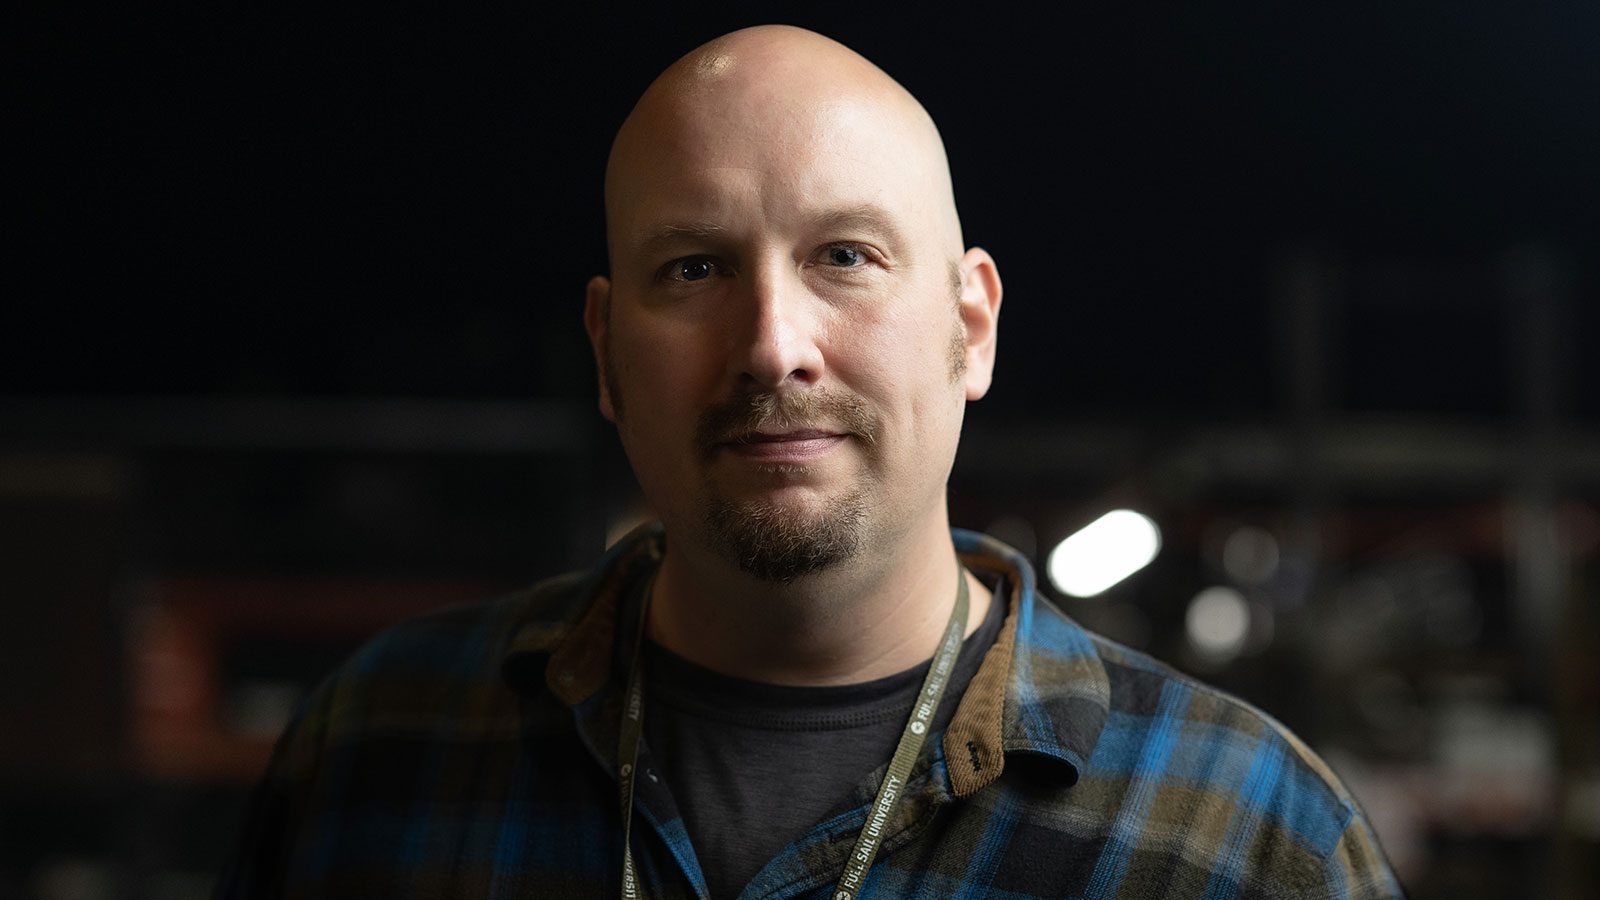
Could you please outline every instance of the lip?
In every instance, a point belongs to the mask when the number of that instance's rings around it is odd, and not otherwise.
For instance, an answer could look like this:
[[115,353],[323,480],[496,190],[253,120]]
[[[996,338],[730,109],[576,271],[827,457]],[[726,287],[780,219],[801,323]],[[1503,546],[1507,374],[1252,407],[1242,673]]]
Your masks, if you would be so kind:
[[774,433],[754,432],[736,436],[720,446],[737,457],[769,464],[810,462],[824,455],[847,439],[847,434],[817,430],[797,430],[790,432]]

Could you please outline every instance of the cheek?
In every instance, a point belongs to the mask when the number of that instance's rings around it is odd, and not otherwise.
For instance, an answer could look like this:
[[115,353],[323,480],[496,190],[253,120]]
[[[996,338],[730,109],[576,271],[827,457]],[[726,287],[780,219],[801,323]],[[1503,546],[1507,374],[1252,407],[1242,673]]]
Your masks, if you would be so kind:
[[616,365],[614,369],[619,386],[630,399],[635,395],[652,398],[656,402],[669,404],[686,400],[715,368],[703,336],[687,329],[641,328],[636,326],[617,329],[613,334],[612,351]]
[[620,408],[617,431],[641,479],[668,480],[681,479],[693,466],[696,426],[707,403],[713,398],[721,368],[704,334],[676,333],[670,328],[641,328],[638,322],[630,322],[613,332],[613,378],[614,408]]
[[880,406],[882,413],[894,420],[891,428],[912,441],[921,442],[926,434],[940,431],[951,410],[963,400],[959,381],[952,378],[952,354],[961,337],[953,310],[923,308],[897,310],[892,314],[841,323],[836,332],[835,370],[845,383]]

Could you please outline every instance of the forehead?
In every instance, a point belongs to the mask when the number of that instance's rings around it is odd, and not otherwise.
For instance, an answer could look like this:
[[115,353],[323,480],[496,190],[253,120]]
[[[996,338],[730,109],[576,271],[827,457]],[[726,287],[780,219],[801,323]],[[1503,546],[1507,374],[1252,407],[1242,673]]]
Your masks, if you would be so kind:
[[607,209],[614,251],[638,250],[664,229],[690,222],[738,233],[803,228],[867,212],[889,221],[907,237],[935,234],[942,160],[930,160],[925,140],[903,116],[860,98],[800,98],[767,89],[736,99],[691,94],[632,123],[636,132],[620,139],[608,172]]

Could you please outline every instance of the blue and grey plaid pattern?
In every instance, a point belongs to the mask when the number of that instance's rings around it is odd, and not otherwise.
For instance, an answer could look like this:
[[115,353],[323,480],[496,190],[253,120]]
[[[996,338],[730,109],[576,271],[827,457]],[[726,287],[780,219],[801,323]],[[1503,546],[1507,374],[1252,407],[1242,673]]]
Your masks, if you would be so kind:
[[[926,744],[862,893],[867,898],[1390,898],[1401,893],[1363,814],[1324,763],[1282,726],[1252,707],[1084,630],[1035,594],[1034,575],[1024,558],[990,538],[956,530],[956,543],[967,567],[1000,575],[1011,589],[1007,618],[944,733]],[[632,587],[659,562],[663,537],[648,528],[617,545],[591,573],[565,576],[488,604],[448,609],[395,627],[371,642],[314,692],[282,739],[254,800],[239,854],[217,889],[220,897],[616,898],[622,857],[615,753],[623,680],[618,645],[637,609]],[[639,761],[633,851],[644,890],[650,898],[706,897],[705,881],[670,793],[645,747]],[[813,827],[773,859],[740,896],[826,900],[866,816],[879,773],[860,784],[851,809]]]

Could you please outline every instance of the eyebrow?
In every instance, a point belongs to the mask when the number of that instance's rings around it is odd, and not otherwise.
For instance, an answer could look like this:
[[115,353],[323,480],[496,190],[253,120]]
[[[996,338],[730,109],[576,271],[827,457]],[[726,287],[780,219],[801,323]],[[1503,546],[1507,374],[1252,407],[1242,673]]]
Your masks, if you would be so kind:
[[879,235],[892,245],[899,245],[903,239],[901,231],[887,211],[877,204],[865,203],[824,212],[813,220],[813,227],[823,232],[863,232]]
[[[893,247],[902,242],[902,232],[884,208],[874,203],[865,203],[828,210],[811,217],[808,229],[847,238],[849,232],[869,233],[883,237]],[[705,240],[725,236],[729,230],[723,225],[712,221],[685,221],[665,223],[653,229],[636,244],[637,251],[647,254],[678,241]]]
[[690,221],[665,223],[653,229],[633,244],[634,251],[644,255],[652,254],[676,242],[702,240],[717,237],[725,233],[727,229],[718,223],[707,221]]

